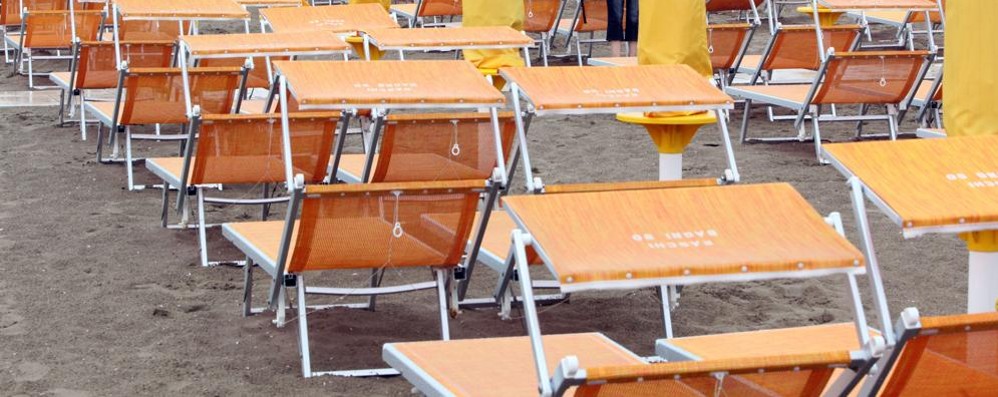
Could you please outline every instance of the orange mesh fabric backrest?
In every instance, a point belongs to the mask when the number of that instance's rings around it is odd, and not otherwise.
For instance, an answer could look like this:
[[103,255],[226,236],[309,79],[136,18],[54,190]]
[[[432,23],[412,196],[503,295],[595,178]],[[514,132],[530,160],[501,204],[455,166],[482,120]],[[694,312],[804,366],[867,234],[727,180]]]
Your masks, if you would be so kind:
[[679,362],[635,366],[590,368],[586,370],[586,383],[577,387],[574,395],[578,397],[617,396],[738,396],[742,397],[797,396],[821,396],[835,369],[845,367],[850,364],[849,352],[837,352],[794,356],[752,358],[725,360]]
[[[114,43],[106,41],[85,41],[80,43],[79,57],[75,82],[75,88],[86,89],[107,89],[116,88],[119,73],[115,64],[116,60],[115,56]],[[163,68],[171,66],[174,44],[170,41],[149,41],[147,42],[120,42],[122,53],[122,60],[128,63],[129,67],[144,68]]]
[[309,185],[305,190],[297,233],[287,271],[291,273],[314,270],[373,268],[420,266],[454,267],[461,259],[474,218],[479,195],[484,187],[484,181],[458,181],[454,182],[346,185]]
[[[489,179],[497,163],[494,132],[489,114],[464,113],[460,114],[419,114],[390,116],[386,125],[380,153],[371,182],[394,182]],[[504,114],[499,118],[504,153],[508,153],[515,133],[515,125],[511,114]]]
[[739,11],[751,10],[750,1],[754,1],[756,7],[760,7],[765,0],[707,0],[706,7],[707,12]]
[[707,38],[712,66],[715,70],[720,69],[729,69],[733,67],[739,56],[745,43],[745,38],[751,28],[750,24],[727,24],[725,25],[709,25]]
[[888,396],[993,396],[998,390],[998,313],[992,313],[922,318],[922,329],[905,342],[898,358],[880,395]]
[[[153,20],[149,21],[143,20],[130,20],[128,21],[119,21],[119,40],[176,40],[180,35],[181,23],[174,21],[165,21]],[[185,32],[189,30],[190,26],[190,22],[183,22],[183,28]]]
[[[794,26],[781,28],[774,39],[773,47],[769,55],[764,61],[762,69],[767,70],[792,69],[804,69],[817,70],[821,64],[821,56],[818,52],[817,45],[817,32],[813,26]],[[824,50],[834,48],[839,52],[849,51],[861,34],[861,26],[855,25],[822,27]]]
[[11,0],[0,2],[0,25],[9,26],[19,26],[21,23],[21,17],[22,7],[28,9],[29,12],[38,11],[50,11],[67,10],[68,4],[65,0]]
[[607,30],[608,24],[608,17],[607,2],[599,0],[595,1],[590,0],[583,3],[582,9],[575,27],[575,31],[582,32],[590,32]]
[[[267,63],[267,57],[253,57],[253,68],[248,75],[246,88],[270,88],[271,80],[268,74]],[[245,58],[214,58],[210,59],[203,59],[199,61],[199,66],[206,67],[241,67],[245,62]],[[270,61],[286,60],[290,60],[290,57],[271,57]]]
[[[163,69],[130,69],[125,79],[125,99],[122,109],[120,125],[156,124],[177,124],[187,122],[182,74],[180,68],[167,68]],[[241,69],[231,68],[191,68],[189,72],[189,76],[192,106],[200,105],[202,114],[220,114],[231,113],[241,75]]]
[[421,17],[432,16],[460,16],[463,12],[463,5],[461,0],[422,0],[421,8],[417,11],[417,15]]
[[557,20],[560,8],[561,0],[525,0],[524,9],[526,14],[523,26],[523,31],[534,33],[542,33],[550,31],[554,26]]
[[25,21],[26,33],[24,40],[24,47],[29,48],[66,49],[71,48],[74,34],[73,25],[75,19],[76,36],[82,40],[95,41],[103,19],[103,13],[99,11],[77,11],[73,13],[66,11],[35,11],[28,13]]
[[[196,146],[190,184],[246,184],[282,182],[286,180],[283,156],[282,126],[280,116],[275,114],[255,115],[205,115],[201,122]],[[289,114],[289,126],[291,145],[293,174],[304,174],[306,183],[320,183],[326,175],[334,136],[338,113]]]
[[903,52],[866,52],[837,54],[830,60],[824,81],[812,102],[816,104],[896,104],[902,102],[912,89],[929,52]]

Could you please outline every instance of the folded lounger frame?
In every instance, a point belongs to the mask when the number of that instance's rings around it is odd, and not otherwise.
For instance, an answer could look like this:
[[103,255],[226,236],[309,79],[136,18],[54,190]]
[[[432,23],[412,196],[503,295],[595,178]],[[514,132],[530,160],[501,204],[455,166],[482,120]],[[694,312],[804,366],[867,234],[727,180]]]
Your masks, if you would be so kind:
[[869,396],[882,395],[886,396],[903,395],[941,396],[948,395],[983,396],[993,394],[998,388],[998,354],[998,313],[986,313],[928,317],[920,317],[916,308],[909,308],[904,310],[896,324],[895,332],[898,337],[898,344],[887,348],[877,365],[876,373],[863,384],[860,395]]
[[[195,105],[200,107],[202,114],[223,114],[237,112],[245,90],[245,83],[251,64],[240,68],[205,68],[187,69],[175,68],[131,69],[125,61],[120,67],[115,99],[113,103],[85,102],[85,109],[96,117],[101,124],[109,127],[108,137],[99,127],[96,156],[99,162],[104,163],[118,161],[118,135],[124,135],[127,184],[128,190],[143,190],[147,186],[134,184],[133,157],[131,147],[132,140],[160,141],[179,141],[182,149],[188,138],[188,134],[131,134],[131,125],[174,124],[187,126]],[[110,159],[102,156],[106,138],[114,150]]]
[[548,66],[548,60],[550,53],[550,45],[549,38],[557,25],[563,4],[563,0],[528,0],[525,4],[525,11],[526,13],[522,29],[526,33],[534,34],[540,36],[533,42],[538,46],[541,60],[543,66]]
[[[837,54],[831,49],[811,85],[756,86],[733,86],[726,89],[727,94],[745,99],[745,105],[740,136],[741,142],[758,141],[775,142],[806,141],[805,120],[809,117],[812,123],[812,136],[818,161],[824,165],[821,148],[820,121],[865,121],[880,120],[888,122],[890,140],[895,140],[898,134],[898,110],[907,108],[915,92],[915,85],[927,72],[933,58],[932,53],[923,51],[878,51],[845,53]],[[794,125],[799,135],[791,138],[751,138],[747,135],[752,102],[759,102],[791,109],[797,113]],[[860,104],[862,108],[859,115],[851,116],[821,113],[822,107],[838,104]],[[870,115],[865,112],[869,105],[885,105],[887,110],[885,115]],[[858,128],[857,138],[863,137],[862,130]]]
[[[875,270],[864,266],[861,254],[841,235],[841,223],[833,216],[823,220],[793,188],[784,184],[616,191],[549,195],[507,196],[504,200],[519,228],[512,233],[513,259],[505,280],[510,283],[515,269],[523,293],[525,317],[541,396],[553,395],[562,386],[578,384],[585,375],[576,369],[581,367],[570,359],[551,378],[546,356],[548,338],[542,339],[531,284],[528,249],[532,249],[559,280],[563,292],[640,288],[715,282],[731,282],[783,278],[804,278],[843,275],[852,293],[855,334],[864,351],[853,355],[842,351],[834,361],[841,367],[851,366],[859,376],[869,367],[864,365],[882,345],[882,339],[869,334],[856,276]],[[386,346],[385,357],[422,391],[435,395],[449,395],[436,380],[413,363],[402,360]],[[765,209],[748,220],[739,208],[746,202],[769,202],[773,200],[783,203],[779,208]],[[858,376],[844,376],[834,390],[846,391],[858,382]],[[662,302],[663,324],[667,337],[672,338],[668,303]],[[752,231],[757,229],[778,232],[778,244],[754,237],[762,235]],[[600,233],[591,233],[583,224],[600,224]],[[698,216],[678,215],[689,212],[684,207],[698,208]],[[698,230],[692,225],[714,225],[714,229]],[[666,210],[659,206],[661,202],[675,203]],[[636,371],[655,371],[649,367],[631,368]],[[447,342],[425,342],[443,348]],[[697,251],[711,249],[710,257]],[[874,300],[879,313],[883,302]],[[711,203],[710,209],[703,209],[703,203]],[[874,285],[873,290],[881,291],[882,287]],[[695,365],[710,366],[709,361]],[[667,239],[676,233],[679,239]],[[668,230],[689,230],[674,233]]]
[[[75,112],[74,98],[79,98],[80,128],[81,140],[87,140],[85,103],[87,102],[86,90],[95,90],[116,89],[119,75],[115,57],[114,43],[107,41],[75,41],[73,51],[73,60],[68,74],[54,73],[49,76],[57,85],[63,88],[60,112],[60,123],[65,124],[65,109],[70,108],[70,118]],[[129,41],[120,41],[125,61],[133,68],[166,68],[172,65],[175,46],[173,41]]]
[[[941,67],[938,74],[934,80],[923,79],[911,101],[910,107],[919,108],[915,115],[915,120],[918,124],[920,128],[934,128],[939,129],[943,128],[943,123],[941,111],[943,104],[943,72]],[[902,111],[899,118],[902,119],[906,112]]]
[[[562,18],[567,4],[567,0],[562,5],[557,22],[550,39],[549,47],[553,46],[556,37],[560,34],[565,34],[565,54],[555,56],[562,57],[572,56],[572,45],[574,40],[576,50],[575,54],[579,66],[583,66],[584,60],[582,49],[583,44],[589,44],[588,57],[592,57],[593,45],[598,42],[602,42],[606,40],[596,38],[596,33],[606,31],[608,26],[608,13],[606,1],[580,0],[571,19]],[[590,36],[586,40],[580,36],[586,32]]]
[[[34,51],[63,51],[72,52],[73,43],[76,38],[90,41],[97,40],[106,15],[103,11],[75,11],[71,9],[66,11],[24,11],[22,15],[20,34],[12,36],[8,35],[6,39],[12,47],[16,53],[14,65],[16,73],[27,74],[29,88],[35,89],[34,78],[36,74],[33,67],[33,60],[54,59],[67,59],[67,55],[33,55]],[[11,40],[16,37],[17,43]]]
[[[234,263],[230,261],[210,261],[207,248],[205,205],[263,205],[262,220],[267,220],[270,205],[289,201],[287,196],[271,197],[276,185],[286,182],[282,141],[283,137],[281,117],[276,114],[244,115],[222,114],[200,115],[200,108],[196,106],[182,158],[154,158],[146,160],[146,167],[164,180],[162,211],[163,226],[168,227],[168,204],[170,187],[179,190],[176,206],[182,217],[179,227],[186,228],[189,211],[187,198],[195,195],[200,261],[202,267]],[[294,172],[302,175],[307,184],[318,184],[327,179],[327,170],[339,113],[291,113],[288,118]],[[206,189],[242,185],[262,187],[263,195],[257,198],[231,198],[206,196]]]
[[[397,376],[397,371],[391,368],[319,372],[312,369],[308,335],[307,315],[310,308],[305,301],[306,294],[346,297],[386,295],[433,289],[437,291],[442,340],[450,339],[447,291],[452,271],[460,262],[473,221],[479,197],[489,187],[482,181],[462,181],[370,184],[304,185],[301,176],[296,176],[286,222],[226,223],[224,232],[247,256],[244,315],[251,313],[252,268],[258,265],[273,277],[267,301],[278,311],[280,322],[284,308],[284,290],[294,286],[297,295],[298,335],[304,377],[328,375],[341,376]],[[336,288],[306,286],[304,273],[312,271],[372,268],[371,286]],[[394,267],[428,267],[433,269],[434,281],[386,287],[375,284],[375,274]],[[367,308],[367,304],[337,304],[336,307]],[[426,215],[441,215],[435,222],[426,222]]]

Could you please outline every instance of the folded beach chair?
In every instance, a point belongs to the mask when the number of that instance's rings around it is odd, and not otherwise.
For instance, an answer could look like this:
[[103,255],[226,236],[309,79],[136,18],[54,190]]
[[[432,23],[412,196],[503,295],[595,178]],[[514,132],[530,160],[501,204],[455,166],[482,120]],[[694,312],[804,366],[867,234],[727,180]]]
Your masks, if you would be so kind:
[[[513,258],[500,280],[500,290],[513,282],[514,269],[522,295],[529,341],[501,350],[510,355],[528,345],[534,354],[535,377],[542,395],[552,395],[559,390],[550,385],[578,385],[583,374],[573,369],[608,365],[586,362],[590,349],[579,345],[578,366],[571,359],[551,376],[551,354],[541,334],[533,292],[528,247],[557,278],[561,292],[581,293],[587,291],[628,290],[714,282],[742,282],[768,279],[843,276],[851,292],[855,323],[833,327],[845,337],[820,345],[822,350],[816,353],[814,338],[782,338],[784,350],[800,349],[802,355],[836,352],[835,366],[844,369],[851,363],[869,360],[884,342],[869,333],[855,277],[867,273],[862,254],[842,236],[840,220],[834,215],[823,220],[789,184],[767,184],[693,188],[614,191],[605,187],[598,192],[546,195],[508,196],[503,199],[518,227],[511,233]],[[434,367],[446,356],[471,370],[479,368],[465,361],[477,359],[476,355],[458,354],[448,346],[460,346],[463,341],[387,345],[384,357],[423,392],[437,395],[439,387],[450,388],[461,382]],[[836,390],[846,391],[855,384],[863,366],[855,365],[854,374],[837,380]],[[672,338],[668,300],[661,301],[665,337]],[[497,372],[513,366],[521,368],[524,364],[500,360],[488,368]],[[831,378],[831,371],[813,379],[822,381],[809,395],[817,395]],[[779,202],[779,206],[760,205],[746,218],[745,204]],[[487,342],[480,348],[464,349],[490,356]],[[871,288],[879,294],[883,287],[878,283]],[[475,394],[473,389],[454,394]],[[598,232],[593,232],[591,225],[600,225]]]
[[[3,34],[3,47],[5,63],[13,63],[10,55],[13,50],[13,47],[8,40],[8,34],[18,33],[23,34],[23,30],[20,30],[22,25],[22,11],[26,9],[30,12],[37,11],[63,11],[67,10],[68,2],[61,0],[19,0],[15,1],[4,1],[0,2],[0,28]],[[13,42],[19,42],[16,38]]]
[[[608,26],[608,13],[606,1],[597,1],[589,0],[581,3],[575,10],[572,18],[561,18],[563,11],[559,15],[558,22],[551,37],[549,45],[553,45],[555,38],[560,34],[566,35],[565,43],[566,51],[562,57],[572,56],[572,43],[575,43],[577,61],[579,66],[583,66],[583,59],[582,48],[583,44],[589,44],[588,54],[591,58],[594,43],[606,41],[605,39],[597,38],[596,33],[606,31]],[[581,38],[583,33],[588,33],[588,39]]]
[[[197,201],[197,223],[201,265],[205,266],[231,263],[209,261],[206,234],[205,204],[224,205],[262,205],[264,209],[262,217],[265,221],[271,204],[287,202],[288,196],[271,197],[271,192],[277,184],[287,181],[283,153],[284,148],[281,118],[279,114],[246,115],[218,114],[200,115],[196,107],[183,157],[151,158],[146,160],[146,168],[163,180],[163,226],[168,227],[168,203],[170,187],[179,191],[178,206],[183,218],[179,225],[186,228],[188,212],[186,197],[193,195]],[[339,113],[293,113],[288,115],[288,125],[293,173],[302,175],[308,184],[317,184],[326,179],[329,160]],[[207,197],[205,189],[245,185],[262,189],[263,194],[257,198]]]
[[[119,73],[115,102],[86,102],[84,106],[102,125],[109,127],[107,136],[100,127],[97,142],[97,160],[102,163],[118,160],[118,135],[124,135],[125,163],[129,190],[142,190],[146,186],[134,185],[133,168],[132,140],[154,141],[174,141],[184,145],[188,134],[132,134],[131,127],[143,125],[166,124],[188,124],[194,106],[200,106],[202,114],[226,114],[237,110],[244,91],[245,77],[248,73],[248,68],[190,68],[185,76],[181,68],[132,69],[123,61]],[[106,137],[114,150],[110,160],[102,156]]]
[[[273,278],[268,300],[278,311],[279,322],[283,322],[284,290],[292,285],[297,293],[298,330],[303,376],[335,375],[340,376],[373,376],[398,374],[392,369],[317,372],[312,370],[307,319],[310,309],[305,300],[307,294],[341,297],[385,295],[431,289],[437,290],[442,339],[449,339],[447,288],[451,272],[460,263],[480,196],[487,188],[483,181],[317,185],[303,185],[301,176],[296,178],[286,221],[229,223],[222,226],[225,236],[247,255],[245,302],[245,314],[249,314],[252,291],[252,267],[259,266]],[[308,287],[305,275],[334,270],[385,270],[414,267],[432,268],[434,281],[388,287],[359,285],[336,288]]]
[[463,6],[461,0],[417,0],[413,3],[393,4],[389,11],[397,16],[402,18],[407,21],[407,26],[411,28],[420,27],[437,27],[446,25],[455,22],[454,17],[460,17],[463,13]]
[[889,347],[878,364],[879,370],[865,383],[860,394],[866,396],[992,396],[998,389],[998,312],[932,317],[920,317],[916,309],[910,308],[903,311],[896,325],[896,333],[899,339],[896,345]]
[[522,28],[524,32],[540,36],[535,42],[539,49],[542,62],[544,66],[548,66],[548,57],[550,53],[550,47],[549,38],[558,22],[563,0],[524,0],[526,16]]
[[[50,74],[50,80],[63,89],[60,113],[60,122],[65,123],[65,108],[70,107],[70,117],[75,110],[74,99],[79,98],[80,125],[81,139],[87,139],[84,105],[87,100],[86,91],[93,90],[116,89],[119,75],[117,68],[114,43],[109,41],[77,41],[74,46],[73,61],[69,72],[57,72]],[[121,41],[119,44],[124,61],[134,68],[165,68],[171,65],[175,48],[174,41]]]
[[[52,59],[67,59],[67,55],[62,55],[58,53],[64,51],[71,53],[74,40],[91,41],[97,40],[99,31],[105,18],[104,11],[27,11],[22,14],[21,27],[20,32],[16,34],[5,34],[5,41],[16,53],[14,69],[20,73],[27,74],[29,88],[35,88],[34,81],[35,72],[33,66],[33,60]],[[57,52],[55,55],[35,55],[40,51],[48,51]]]
[[[926,74],[934,54],[924,51],[897,51],[836,53],[831,50],[812,84],[730,86],[724,91],[728,94],[745,100],[745,108],[741,130],[741,141],[806,141],[805,120],[809,116],[813,125],[812,137],[818,162],[825,163],[821,149],[820,121],[863,121],[880,120],[888,122],[890,139],[896,139],[898,132],[898,110],[906,108],[914,94],[914,85]],[[753,101],[789,109],[796,113],[794,126],[799,132],[795,138],[748,138],[748,127]],[[861,105],[863,110],[859,115],[851,116],[821,113],[821,107],[833,105]],[[886,115],[871,115],[864,112],[870,106],[886,106]],[[856,136],[861,137],[861,129]]]

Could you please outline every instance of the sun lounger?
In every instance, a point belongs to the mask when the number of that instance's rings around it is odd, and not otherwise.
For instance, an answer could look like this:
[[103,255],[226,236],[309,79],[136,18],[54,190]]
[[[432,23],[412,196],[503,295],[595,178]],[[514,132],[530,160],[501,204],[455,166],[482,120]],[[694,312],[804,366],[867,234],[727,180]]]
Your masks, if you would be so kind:
[[[75,108],[74,98],[79,98],[80,129],[81,139],[87,140],[85,105],[87,101],[87,91],[117,89],[119,75],[118,66],[115,62],[116,49],[113,42],[105,41],[84,41],[75,43],[73,61],[69,73],[52,73],[49,78],[63,90],[59,120],[63,121],[66,107]],[[121,41],[123,58],[134,68],[168,68],[172,63],[175,46],[173,41]]]
[[558,22],[563,0],[524,0],[525,17],[522,29],[527,33],[539,36],[534,42],[538,46],[541,59],[544,66],[548,66],[548,58],[550,54],[550,46],[549,39]]
[[870,228],[866,218],[864,196],[901,228],[902,236],[908,239],[932,233],[958,234],[966,240],[971,251],[968,294],[968,310],[972,312],[993,311],[998,292],[994,285],[994,264],[989,262],[991,247],[988,243],[992,231],[998,229],[998,200],[993,193],[998,167],[998,155],[995,150],[998,137],[983,136],[924,140],[908,140],[893,142],[870,142],[828,145],[824,148],[825,156],[850,182],[854,209],[865,248],[869,253],[874,251]]
[[988,396],[998,390],[998,352],[995,347],[998,343],[998,313],[987,313],[931,317],[920,317],[916,309],[910,308],[903,311],[894,331],[899,337],[898,343],[887,350],[878,364],[880,371],[864,384],[860,395],[902,396]]
[[90,41],[97,40],[99,31],[105,18],[103,11],[82,11],[66,10],[64,11],[28,11],[23,13],[20,32],[16,34],[5,34],[5,44],[16,52],[14,67],[16,71],[27,75],[29,88],[35,88],[34,81],[35,72],[33,66],[33,60],[54,59],[67,59],[63,55],[35,55],[39,51],[62,51],[71,52],[74,40],[83,40]]
[[[264,205],[263,217],[265,221],[271,204],[288,202],[287,196],[270,197],[273,186],[287,181],[284,164],[283,139],[280,115],[270,115],[194,114],[183,157],[151,158],[146,160],[146,167],[163,180],[163,226],[168,226],[168,200],[171,187],[179,191],[178,207],[183,217],[179,226],[186,227],[188,211],[187,197],[193,195],[197,201],[197,223],[201,265],[206,266],[230,263],[209,261],[206,233],[205,205]],[[326,179],[328,165],[339,113],[301,113],[288,115],[291,155],[294,173],[303,175],[305,182],[316,185]],[[263,188],[262,198],[208,197],[205,190],[220,186],[229,187],[235,185],[244,185]]]
[[[851,328],[853,338],[830,344],[838,358],[834,367],[850,367],[858,374],[879,344],[867,328],[855,277],[866,273],[862,254],[820,216],[787,184],[771,184],[677,189],[656,189],[547,195],[507,196],[503,201],[518,227],[512,234],[514,260],[510,261],[497,289],[497,297],[511,284],[514,269],[518,276],[537,381],[542,395],[556,394],[563,383],[587,385],[581,372],[572,370],[603,366],[584,363],[587,349],[580,345],[578,366],[570,359],[551,375],[550,354],[541,337],[534,300],[527,248],[531,248],[559,282],[561,293],[579,293],[589,291],[651,288],[712,282],[740,282],[778,278],[798,278],[839,275],[847,280],[852,294],[855,322]],[[436,393],[432,387],[441,383],[450,388],[455,384],[441,381],[434,366],[438,352],[447,352],[451,342],[425,342],[418,355],[405,352],[416,344],[394,344],[385,347],[385,358],[424,393]],[[712,364],[708,361],[628,369],[652,377],[659,369]],[[664,335],[672,338],[670,310],[667,299],[662,302]],[[759,205],[748,217],[742,207],[753,202],[780,202],[779,206]],[[524,363],[495,364],[496,371]],[[852,355],[845,351],[858,345],[865,349]],[[600,224],[600,233],[587,232],[592,224]],[[593,370],[594,380],[607,380],[596,374],[606,372]],[[843,387],[856,384],[855,379],[847,379]],[[422,368],[419,361],[430,363],[431,368]],[[652,382],[634,387],[656,387]],[[830,369],[822,379],[830,380]],[[666,208],[657,203],[670,202]],[[872,289],[882,292],[882,285]],[[485,342],[482,353],[489,349]]]
[[[462,3],[461,0],[417,0],[413,3],[393,4],[390,9],[390,12],[407,21],[407,26],[411,28],[420,27],[438,27],[446,25],[449,22],[454,22],[454,17],[460,17],[463,13]],[[431,22],[426,21],[431,18]],[[449,20],[447,22],[443,21],[445,19]]]
[[[9,63],[13,62],[10,56],[13,49],[8,40],[8,35],[16,32],[23,35],[24,31],[20,29],[22,25],[22,11],[26,9],[30,12],[39,11],[63,11],[68,10],[68,2],[59,0],[21,0],[17,1],[6,1],[0,2],[0,27],[3,33],[3,47],[5,63]],[[13,40],[14,43],[20,40]]]
[[[591,1],[585,2],[580,1],[580,6],[576,7],[572,18],[561,18],[564,11],[560,12],[558,22],[551,37],[550,42],[553,46],[554,41],[559,34],[566,36],[565,43],[566,51],[564,57],[571,56],[572,44],[574,40],[577,60],[579,66],[583,66],[582,44],[589,44],[588,56],[591,57],[594,43],[606,41],[601,38],[596,38],[596,33],[606,31],[608,26],[607,2],[603,1]],[[583,39],[580,35],[588,33],[588,39]]]
[[[369,296],[435,289],[438,293],[442,339],[449,340],[449,332],[446,288],[453,269],[460,263],[479,199],[486,188],[484,181],[318,185],[304,185],[297,176],[286,221],[232,223],[223,225],[223,234],[247,255],[250,262],[246,267],[246,308],[252,293],[252,269],[254,264],[265,270],[272,278],[269,300],[283,313],[282,294],[292,281],[297,294],[298,336],[304,377],[326,375],[349,376],[379,376],[398,374],[392,369],[357,370],[320,372],[312,370],[307,319],[309,308],[305,299],[307,294],[334,296]],[[348,286],[341,288],[308,287],[305,275],[334,270],[372,270],[371,286]],[[412,267],[432,268],[434,281],[383,288],[374,282],[382,271]],[[427,222],[427,215],[438,215],[436,222]]]
[[854,50],[859,42],[863,28],[859,25],[842,25],[822,28],[823,48],[820,52],[815,37],[817,30],[814,26],[794,25],[778,27],[766,45],[761,55],[745,55],[739,65],[738,71],[750,75],[748,84],[755,85],[761,80],[768,84],[785,84],[799,82],[800,78],[790,78],[780,75],[790,72],[803,73],[809,81],[821,66],[822,52],[834,47],[838,52]]
[[[114,42],[125,40],[175,40],[177,35],[197,34],[200,21],[236,21],[243,22],[245,31],[249,33],[250,12],[232,0],[181,0],[159,1],[135,0],[114,0],[111,13]],[[119,56],[118,63],[122,60]]]
[[[199,106],[203,114],[220,114],[231,113],[241,99],[244,90],[243,83],[248,72],[248,68],[193,68],[186,71],[176,68],[131,69],[124,62],[119,73],[115,102],[85,102],[85,110],[96,117],[101,124],[110,128],[107,136],[102,128],[98,131],[97,158],[99,162],[107,162],[116,158],[118,147],[118,135],[124,135],[126,172],[128,190],[141,190],[146,187],[134,184],[133,167],[132,140],[165,141],[184,142],[187,138],[187,134],[132,134],[130,126],[164,124],[187,124],[190,120],[194,106]],[[102,154],[106,136],[115,149],[112,159],[105,159]]]
[[[932,53],[920,51],[851,52],[835,54],[831,50],[812,84],[737,86],[730,86],[725,91],[732,96],[746,100],[741,130],[741,141],[806,141],[805,119],[809,117],[812,123],[812,137],[818,161],[824,164],[820,126],[821,121],[887,121],[890,139],[895,140],[898,134],[898,110],[906,108],[914,93],[914,86],[926,73],[933,57]],[[798,132],[796,138],[749,138],[747,131],[753,102],[758,102],[792,110],[797,114],[793,125]],[[832,114],[822,114],[821,107],[834,105],[862,105],[860,114],[855,116]],[[866,109],[870,106],[886,106],[886,115],[866,115]]]

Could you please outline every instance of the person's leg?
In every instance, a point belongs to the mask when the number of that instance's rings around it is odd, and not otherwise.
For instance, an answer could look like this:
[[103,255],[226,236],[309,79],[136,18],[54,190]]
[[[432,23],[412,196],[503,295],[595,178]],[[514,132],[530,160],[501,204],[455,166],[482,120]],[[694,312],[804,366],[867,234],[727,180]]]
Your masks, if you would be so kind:
[[637,54],[638,23],[639,17],[639,0],[627,0],[626,9],[626,30],[623,38],[629,43],[629,47],[628,56],[636,56]]
[[607,3],[607,14],[608,20],[607,35],[607,39],[611,44],[611,48],[612,56],[617,57],[622,55],[621,46],[621,42],[625,40],[624,21],[624,0],[605,0]]

